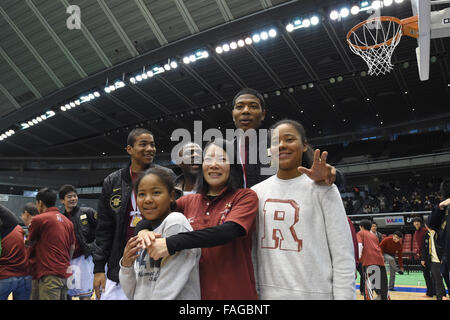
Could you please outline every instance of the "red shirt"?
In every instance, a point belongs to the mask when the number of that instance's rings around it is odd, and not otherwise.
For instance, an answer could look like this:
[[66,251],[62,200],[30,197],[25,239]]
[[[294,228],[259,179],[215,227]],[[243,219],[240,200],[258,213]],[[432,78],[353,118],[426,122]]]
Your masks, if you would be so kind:
[[420,254],[424,244],[424,237],[427,232],[426,228],[421,227],[420,229],[415,231],[414,236],[414,241],[416,242],[417,248],[416,254]]
[[2,251],[0,259],[0,279],[3,279],[13,277],[19,277],[29,275],[28,270],[28,262],[27,251],[25,247],[24,240],[24,233],[22,227],[18,224],[8,235],[1,240]]
[[252,235],[255,229],[255,221],[258,211],[258,199],[256,193],[250,189],[239,189],[234,192],[228,192],[224,189],[215,199],[211,200],[204,194],[193,194],[181,197],[177,201],[177,211],[183,212],[194,230],[215,226],[228,221],[232,221],[242,226],[246,231],[246,235],[235,239],[228,244],[209,248],[203,248],[199,264],[201,293],[202,300],[254,300],[258,298],[255,286],[254,271],[251,257]]
[[76,239],[72,222],[58,211],[57,207],[49,207],[44,213],[37,215],[33,218],[29,228],[29,235],[28,239],[32,246],[30,251],[30,255],[32,266],[32,273],[33,279],[37,280],[46,275],[54,275],[64,278],[68,278],[71,274],[67,272],[70,265],[70,252],[71,246],[75,244]]
[[363,245],[362,257],[361,255],[360,261],[363,266],[368,266],[373,265],[384,266],[384,260],[383,255],[378,241],[378,237],[369,231],[365,230],[360,230],[356,235],[358,242]]
[[396,253],[398,257],[399,268],[403,268],[402,251],[402,240],[397,243],[394,242],[393,237],[394,236],[389,236],[382,240],[382,241],[379,245],[382,250],[383,253],[386,253],[394,257]]

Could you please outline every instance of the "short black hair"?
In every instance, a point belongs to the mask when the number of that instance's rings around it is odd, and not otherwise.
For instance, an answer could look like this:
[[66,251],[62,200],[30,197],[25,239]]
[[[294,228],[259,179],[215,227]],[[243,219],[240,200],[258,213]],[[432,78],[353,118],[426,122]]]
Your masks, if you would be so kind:
[[54,207],[56,203],[57,195],[56,191],[50,188],[43,188],[39,190],[36,196],[36,200],[38,201],[42,201],[44,205],[48,208],[50,207]]
[[143,128],[135,128],[128,134],[127,141],[127,145],[131,146],[133,147],[136,141],[137,137],[143,134],[149,134],[153,137],[154,137],[153,133],[147,129]]
[[265,101],[263,95],[256,90],[251,88],[244,88],[238,92],[235,96],[232,101],[232,107],[234,108],[237,98],[242,95],[249,94],[253,95],[259,99],[262,111],[263,110],[265,110]]
[[368,219],[364,219],[360,221],[360,226],[364,228],[365,230],[369,231],[371,228],[372,222]]
[[[134,189],[136,194],[138,193],[138,189],[139,185],[144,177],[151,174],[156,175],[165,186],[167,189],[169,194],[170,194],[175,191],[175,176],[171,174],[169,170],[164,168],[158,167],[152,167],[148,169],[144,172],[145,173],[140,174],[134,185]],[[177,203],[173,202],[170,207],[171,211],[174,211],[176,208],[176,204]]]
[[35,216],[40,213],[39,212],[35,204],[34,204],[30,202],[28,204],[27,202],[23,208],[22,212],[27,211],[31,216]]
[[394,231],[396,232],[392,233],[400,238],[403,238],[403,233],[399,231]]
[[[230,162],[230,168],[229,177],[226,186],[228,190],[232,192],[238,190],[236,189],[242,188],[244,184],[242,166],[238,162],[237,154],[234,150],[234,146],[230,141],[222,139],[215,139],[208,142],[204,149],[204,154],[209,147],[213,144],[221,148],[226,152]],[[194,189],[198,192],[202,192],[207,193],[209,186],[204,178],[203,169],[199,172],[197,177]],[[203,168],[203,160],[202,162],[202,168]]]
[[65,196],[69,193],[71,192],[75,192],[78,195],[76,190],[74,186],[73,185],[65,184],[67,185],[63,185],[59,190],[59,198],[60,200],[64,200]]
[[418,217],[414,217],[416,218],[413,218],[412,222],[414,223],[415,222],[420,222],[422,226],[423,222],[422,218]]

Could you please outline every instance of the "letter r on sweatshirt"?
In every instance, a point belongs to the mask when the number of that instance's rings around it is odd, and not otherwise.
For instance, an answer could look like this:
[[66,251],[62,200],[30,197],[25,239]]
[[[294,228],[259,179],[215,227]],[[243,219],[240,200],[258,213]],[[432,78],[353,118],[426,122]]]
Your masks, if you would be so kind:
[[261,248],[276,249],[301,252],[302,247],[302,240],[298,238],[294,226],[299,222],[299,205],[293,200],[267,199],[263,207],[264,216],[263,235],[261,239]]

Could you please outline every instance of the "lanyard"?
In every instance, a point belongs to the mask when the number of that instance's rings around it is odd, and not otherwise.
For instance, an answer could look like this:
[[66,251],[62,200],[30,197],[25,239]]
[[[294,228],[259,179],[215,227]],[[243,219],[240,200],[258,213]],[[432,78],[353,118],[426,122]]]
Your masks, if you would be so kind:
[[[139,209],[137,207],[137,199],[136,197],[134,188],[132,188],[131,201],[133,211],[139,211]],[[132,175],[131,166],[130,168],[130,176],[133,181]]]
[[239,155],[240,159],[243,169],[244,189],[245,188],[247,187],[247,181],[246,162],[246,156],[245,141],[245,137],[243,140],[244,143],[242,145],[241,140],[240,138],[238,142],[239,144]]

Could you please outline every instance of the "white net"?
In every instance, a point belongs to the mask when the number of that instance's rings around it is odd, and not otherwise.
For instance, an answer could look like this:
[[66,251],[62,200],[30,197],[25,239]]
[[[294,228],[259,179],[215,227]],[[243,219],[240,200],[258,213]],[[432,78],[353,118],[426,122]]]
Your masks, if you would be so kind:
[[391,71],[394,67],[391,61],[392,55],[396,47],[400,42],[402,34],[402,26],[400,21],[395,21],[385,17],[380,17],[365,21],[359,28],[355,28],[350,31],[347,39],[351,50],[365,61],[369,67],[368,72],[369,75],[376,75],[385,74]]

